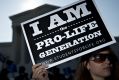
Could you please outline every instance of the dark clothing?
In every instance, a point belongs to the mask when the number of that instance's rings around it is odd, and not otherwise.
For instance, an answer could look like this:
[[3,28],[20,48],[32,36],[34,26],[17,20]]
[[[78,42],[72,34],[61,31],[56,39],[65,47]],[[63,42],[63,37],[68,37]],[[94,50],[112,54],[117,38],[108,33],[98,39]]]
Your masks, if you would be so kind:
[[2,69],[1,73],[0,74],[0,80],[9,80],[8,76],[8,72],[7,69]]
[[21,75],[20,75],[15,78],[15,80],[30,80],[28,79],[28,75],[29,74],[25,73]]

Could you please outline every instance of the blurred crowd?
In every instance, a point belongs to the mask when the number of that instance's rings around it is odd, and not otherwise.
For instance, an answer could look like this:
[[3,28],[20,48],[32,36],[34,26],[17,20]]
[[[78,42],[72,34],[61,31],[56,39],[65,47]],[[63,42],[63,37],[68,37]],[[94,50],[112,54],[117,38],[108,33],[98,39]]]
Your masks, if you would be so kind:
[[[32,78],[32,71],[31,73],[27,73],[26,71],[26,67],[24,66],[19,66],[18,68],[18,64],[17,66],[13,61],[9,60],[5,61],[4,63],[2,63],[0,71],[0,80],[31,80]],[[60,68],[56,67],[51,67],[53,68],[48,69],[49,79],[52,80],[72,80],[73,78],[73,76],[74,70],[70,70],[72,69],[69,67],[63,69],[63,73],[62,74]]]
[[[77,64],[77,66],[78,64],[77,69],[72,69],[70,66],[62,68],[62,69],[57,66],[47,69],[48,75],[49,80],[74,80],[74,78],[77,78],[76,80],[88,80],[90,79],[87,76],[88,73],[90,75],[89,71],[95,71],[95,73],[98,73],[102,75],[104,72],[105,70],[105,74],[109,74],[109,79],[111,75],[111,78],[113,78],[108,80],[119,80],[119,61],[116,56],[114,53],[113,55],[113,53],[109,47],[107,47],[102,49],[101,49],[93,52],[89,54],[83,56],[79,59],[77,60],[81,61]],[[0,65],[0,80],[32,80],[32,75],[37,72],[37,76],[40,76],[38,70],[42,72],[41,73],[43,72],[43,68],[39,66],[39,69],[37,66],[37,68],[33,68],[34,69],[35,69],[35,72],[34,71],[33,69],[33,73],[31,68],[31,72],[27,72],[26,69],[26,68],[31,67],[32,69],[32,65],[27,67],[22,65],[23,66],[20,66],[16,64],[12,61],[5,58],[4,56],[0,55],[0,63],[3,63],[1,64]],[[82,75],[84,77],[82,78],[87,78],[85,79],[81,79]],[[76,71],[77,77],[76,76],[74,77]],[[70,64],[74,66],[73,67],[76,65],[72,64]],[[40,75],[43,76],[44,78],[44,75]],[[101,71],[102,69],[102,73]],[[42,80],[44,80],[43,78]],[[90,80],[92,80],[91,78]]]

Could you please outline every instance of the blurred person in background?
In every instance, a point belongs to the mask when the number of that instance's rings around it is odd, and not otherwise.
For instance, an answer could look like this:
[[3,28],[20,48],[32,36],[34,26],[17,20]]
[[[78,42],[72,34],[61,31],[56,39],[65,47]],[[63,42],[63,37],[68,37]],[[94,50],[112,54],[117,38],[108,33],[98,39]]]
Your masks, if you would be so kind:
[[26,68],[24,66],[20,66],[19,69],[19,74],[16,78],[15,76],[15,80],[29,80],[28,75],[29,74],[25,72]]

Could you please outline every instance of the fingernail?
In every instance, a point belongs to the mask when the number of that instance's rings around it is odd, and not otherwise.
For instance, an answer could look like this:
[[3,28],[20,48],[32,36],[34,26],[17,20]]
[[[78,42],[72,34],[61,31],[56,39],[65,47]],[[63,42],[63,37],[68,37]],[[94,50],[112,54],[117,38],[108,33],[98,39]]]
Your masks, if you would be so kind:
[[44,64],[42,65],[46,68],[48,68],[48,64]]

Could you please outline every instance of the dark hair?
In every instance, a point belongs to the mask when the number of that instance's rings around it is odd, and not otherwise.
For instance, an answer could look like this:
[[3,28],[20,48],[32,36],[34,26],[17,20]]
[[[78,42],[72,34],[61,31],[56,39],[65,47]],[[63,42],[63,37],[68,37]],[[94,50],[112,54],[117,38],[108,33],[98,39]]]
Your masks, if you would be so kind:
[[[87,66],[87,63],[89,62],[89,59],[92,55],[94,55],[100,52],[100,51],[104,51],[104,50],[110,50],[112,54],[114,55],[115,58],[115,61],[113,62],[113,71],[112,71],[112,75],[108,78],[106,80],[119,80],[119,77],[117,76],[119,74],[119,72],[118,72],[118,74],[117,74],[117,72],[115,72],[115,69],[117,69],[117,66],[116,65],[118,65],[117,61],[118,61],[116,57],[112,52],[112,51],[110,47],[105,47],[105,48],[100,49],[91,53],[89,53],[85,55],[80,58],[79,62],[80,61],[77,67],[77,69],[76,69],[75,77],[74,77],[74,80],[93,80],[93,78],[91,76],[90,72],[88,70],[86,66]],[[118,66],[119,67],[119,66]],[[117,70],[116,70],[117,71]],[[119,71],[119,70],[118,70]],[[118,78],[118,79],[117,79]]]

